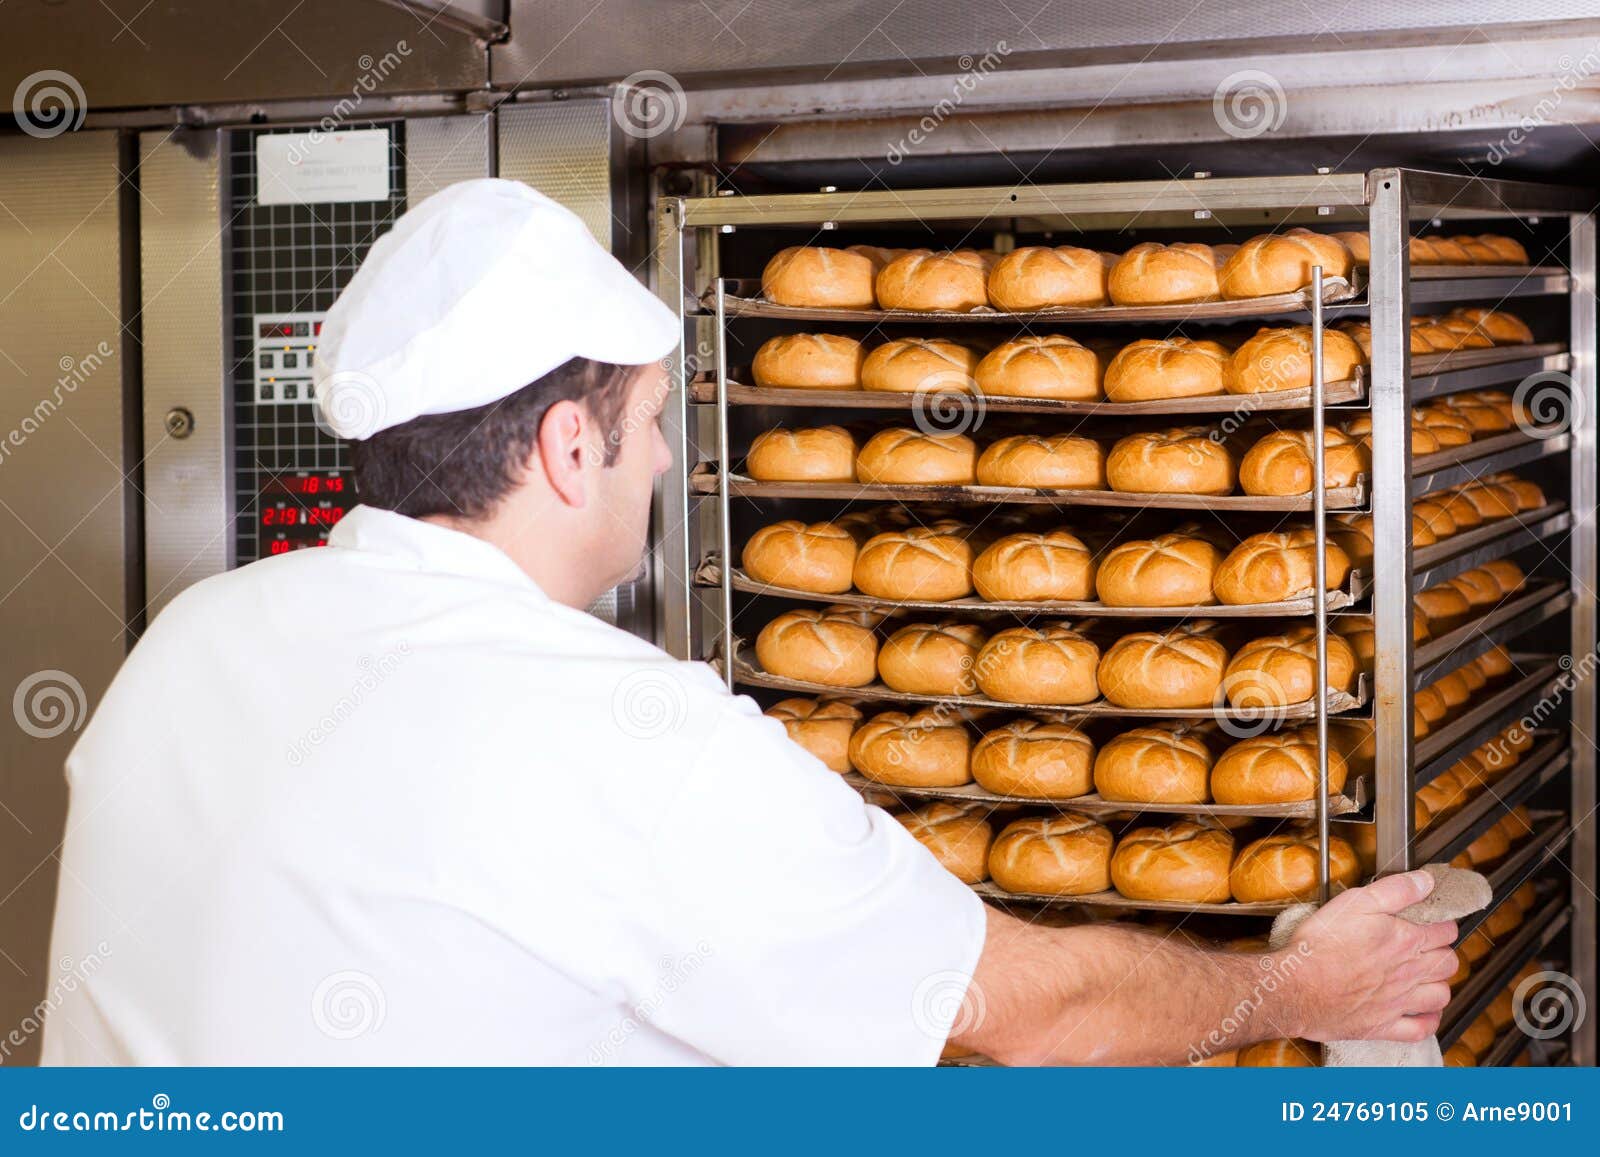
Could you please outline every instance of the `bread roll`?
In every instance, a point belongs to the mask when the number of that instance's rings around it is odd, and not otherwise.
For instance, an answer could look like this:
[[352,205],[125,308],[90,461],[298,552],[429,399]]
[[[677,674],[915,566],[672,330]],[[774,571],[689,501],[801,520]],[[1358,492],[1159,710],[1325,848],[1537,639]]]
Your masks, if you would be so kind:
[[1104,387],[1106,399],[1116,402],[1135,402],[1165,399],[1220,395],[1228,392],[1232,380],[1228,351],[1217,342],[1175,336],[1163,339],[1139,339],[1123,347],[1105,368]]
[[1069,246],[1050,247],[1030,246],[1015,249],[998,260],[989,274],[987,288],[989,302],[998,310],[1020,312],[1062,307],[1090,307],[1104,305],[1107,300],[1107,266],[1101,254],[1093,250]]
[[971,248],[947,252],[911,251],[902,254],[889,263],[878,273],[875,285],[878,304],[885,309],[968,312],[987,306],[986,282],[989,270],[981,254]]
[[824,333],[781,334],[764,342],[755,355],[752,370],[755,383],[758,387],[837,390],[861,389],[863,364],[868,357],[860,341],[850,337]]
[[1436,235],[1426,239],[1431,247],[1436,263],[1451,265],[1466,265],[1474,263],[1472,257],[1455,238]]
[[850,762],[860,774],[876,782],[891,786],[920,787],[957,787],[972,781],[969,768],[971,737],[964,725],[932,709],[911,714],[886,711],[861,724],[852,735],[849,747]]
[[1059,896],[1084,895],[1107,891],[1110,887],[1109,863],[1114,840],[1108,828],[1085,816],[1068,812],[1052,817],[1017,820],[1007,826],[992,845],[988,870],[995,884],[1007,892]]
[[[1302,626],[1281,635],[1255,639],[1242,646],[1228,664],[1222,680],[1229,703],[1238,708],[1282,707],[1311,700],[1315,692],[1316,652],[1314,628]],[[1326,638],[1328,688],[1330,692],[1350,692],[1356,683],[1357,664],[1354,654],[1342,637],[1330,633]]]
[[1239,1050],[1237,1062],[1238,1067],[1320,1067],[1320,1048],[1312,1042],[1295,1039],[1277,1039],[1256,1043]]
[[1517,497],[1508,486],[1491,482],[1479,482],[1461,487],[1460,495],[1469,502],[1485,520],[1492,521],[1511,516],[1518,512],[1519,506]]
[[850,704],[837,700],[789,698],[774,705],[764,713],[783,724],[789,738],[817,757],[832,771],[841,773],[849,771],[848,747],[850,736],[862,720],[862,713]]
[[1513,560],[1501,558],[1490,561],[1475,569],[1491,577],[1499,586],[1503,594],[1511,594],[1521,590],[1525,586],[1526,579],[1523,571]]
[[1204,708],[1214,704],[1228,659],[1227,649],[1215,639],[1190,628],[1178,628],[1164,633],[1144,632],[1121,636],[1100,661],[1097,676],[1102,696],[1113,705],[1126,708]]
[[[1318,841],[1315,834],[1290,831],[1261,838],[1245,846],[1235,860],[1230,873],[1230,889],[1234,899],[1242,903],[1279,903],[1312,901],[1318,899],[1320,866]],[[1359,884],[1359,863],[1354,851],[1344,839],[1329,835],[1329,870],[1334,892]]]
[[859,253],[823,247],[796,246],[783,249],[768,261],[762,275],[762,294],[768,301],[784,306],[804,306],[843,309],[871,309],[875,303],[873,283],[874,265],[869,258]]
[[1469,529],[1481,525],[1484,520],[1473,504],[1458,493],[1451,491],[1444,491],[1425,496],[1430,500],[1439,503],[1448,511],[1457,531]]
[[1106,462],[1106,476],[1111,490],[1133,493],[1165,493],[1222,495],[1231,494],[1238,474],[1231,452],[1202,427],[1176,427],[1124,437],[1115,444]]
[[1442,447],[1451,448],[1469,444],[1473,437],[1473,429],[1469,420],[1461,414],[1443,406],[1429,405],[1416,410],[1416,418],[1431,431]]
[[1509,835],[1497,825],[1487,829],[1471,842],[1464,851],[1470,866],[1476,870],[1491,869],[1502,860],[1512,850]]
[[1449,580],[1447,585],[1456,588],[1466,599],[1473,617],[1485,613],[1501,601],[1504,593],[1499,582],[1491,573],[1479,568],[1467,571]]
[[1094,789],[1108,801],[1144,804],[1196,804],[1208,801],[1208,782],[1213,758],[1203,739],[1193,731],[1154,727],[1133,729],[1114,736],[1102,746],[1094,761]]
[[1443,503],[1426,499],[1422,499],[1412,502],[1412,515],[1414,526],[1419,522],[1436,541],[1447,538],[1456,533],[1458,529],[1450,511]]
[[1070,628],[1053,624],[1040,627],[1019,627],[1003,630],[990,637],[975,662],[977,683],[987,697],[1001,702],[1058,706],[1083,704],[1094,700],[1099,693],[1095,675],[1100,651],[1094,643]]
[[991,601],[1087,601],[1093,598],[1094,566],[1091,551],[1078,537],[1063,529],[1044,533],[1017,533],[1000,539],[983,551],[973,564],[972,573],[974,583],[981,597]]
[[847,482],[855,480],[856,444],[850,433],[839,425],[815,428],[777,428],[758,434],[753,441],[745,462],[745,472],[753,480],[771,481]]
[[1427,615],[1435,636],[1440,635],[1459,627],[1472,616],[1471,604],[1465,595],[1457,588],[1446,583],[1422,590],[1414,598],[1415,604]]
[[1508,432],[1514,424],[1510,416],[1501,408],[1470,396],[1462,395],[1446,397],[1440,404],[1467,420],[1472,428],[1475,437]]
[[861,449],[856,462],[856,476],[860,482],[885,484],[966,485],[975,481],[976,445],[972,439],[961,434],[925,434],[913,429],[891,428],[877,433]]
[[1046,334],[1038,337],[1020,337],[997,346],[985,354],[976,371],[978,388],[992,397],[1025,398],[1052,398],[1070,402],[1093,402],[1100,398],[1100,360],[1091,349],[1062,334]]
[[979,361],[979,353],[970,347],[947,339],[904,338],[883,343],[867,355],[860,369],[860,386],[868,391],[906,393],[972,392],[974,385],[973,375]]
[[987,636],[977,624],[945,621],[936,624],[926,623],[911,624],[896,631],[883,643],[878,656],[878,673],[883,682],[892,689],[909,694],[952,696],[973,694],[976,690],[972,669],[976,656]]
[[1515,666],[1509,654],[1504,647],[1496,646],[1478,657],[1475,661],[1480,670],[1491,680],[1505,677],[1513,673]]
[[981,486],[1014,486],[1026,489],[1101,490],[1106,489],[1106,451],[1097,441],[1074,434],[1014,434],[990,444],[977,461],[976,476]]
[[[1327,536],[1338,544],[1354,567],[1369,567],[1376,555],[1371,515],[1345,513],[1334,514],[1327,527]],[[1419,521],[1413,519],[1413,547]]]
[[1500,481],[1516,499],[1518,512],[1540,509],[1549,504],[1542,490],[1536,483],[1515,477],[1507,477]]
[[1479,307],[1460,307],[1452,311],[1449,316],[1461,319],[1475,326],[1484,333],[1497,345],[1531,344],[1534,340],[1533,332],[1520,318],[1508,312]]
[[[1310,389],[1312,381],[1312,332],[1310,326],[1263,327],[1235,350],[1231,358],[1230,392],[1247,394]],[[1336,329],[1325,330],[1323,345],[1323,381],[1328,384],[1353,378],[1364,359],[1360,346],[1348,335]]]
[[[1311,432],[1301,430],[1279,430],[1264,436],[1247,451],[1239,467],[1239,484],[1246,494],[1261,496],[1282,496],[1310,494],[1313,476]],[[1370,467],[1365,447],[1332,426],[1325,428],[1324,480],[1328,488],[1353,486],[1359,476],[1367,472]]]
[[1215,601],[1213,589],[1214,577],[1222,561],[1221,551],[1210,541],[1195,535],[1174,533],[1161,535],[1153,539],[1129,541],[1115,546],[1102,557],[1096,576],[1096,586],[1100,601],[1109,606],[1136,606],[1163,607],[1205,605]]
[[1329,236],[1343,243],[1350,252],[1353,262],[1358,265],[1367,265],[1370,261],[1370,234],[1365,231],[1342,231],[1331,233]]
[[[1234,743],[1217,760],[1211,775],[1211,794],[1217,803],[1235,805],[1285,804],[1316,799],[1318,783],[1317,739],[1315,728],[1296,728],[1247,738]],[[1349,770],[1343,757],[1330,737],[1328,768],[1328,790],[1332,795],[1343,791]]]
[[1221,294],[1228,299],[1241,299],[1293,292],[1311,285],[1313,267],[1320,265],[1325,279],[1350,277],[1354,262],[1351,252],[1339,238],[1296,228],[1281,234],[1258,235],[1244,242],[1221,269],[1219,280]]
[[1146,242],[1130,248],[1111,269],[1108,279],[1108,293],[1113,303],[1126,306],[1186,303],[1216,300],[1220,294],[1217,261],[1211,247],[1202,244],[1182,243],[1167,245]]
[[853,568],[853,584],[862,592],[877,598],[897,600],[940,601],[964,597],[972,592],[973,548],[965,534],[947,526],[918,527],[884,532],[868,540],[860,549]]
[[[1225,604],[1242,605],[1283,601],[1310,595],[1314,589],[1316,549],[1314,532],[1306,527],[1283,532],[1269,532],[1250,536],[1233,549],[1218,568],[1213,583],[1214,594]],[[1349,572],[1349,559],[1342,547],[1329,539],[1324,548],[1326,587],[1330,590],[1339,590]]]
[[757,659],[764,671],[777,676],[832,686],[859,687],[874,681],[878,643],[869,617],[855,612],[850,608],[831,607],[823,609],[800,609],[783,612],[761,629],[756,642]]
[[1485,349],[1494,346],[1492,338],[1467,320],[1451,315],[1447,315],[1429,324],[1428,331],[1430,338],[1436,336],[1436,330],[1442,330],[1451,335],[1456,349]]
[[1520,243],[1511,238],[1499,235],[1487,234],[1476,237],[1478,241],[1490,249],[1496,252],[1500,259],[1500,263],[1525,266],[1531,264],[1526,250]]
[[936,802],[894,816],[914,838],[931,852],[944,868],[964,883],[975,884],[987,879],[987,862],[994,831],[979,807]]
[[1229,874],[1234,852],[1234,838],[1226,830],[1188,820],[1179,820],[1166,827],[1140,827],[1126,833],[1116,846],[1110,865],[1112,884],[1119,893],[1131,899],[1196,903],[1225,903],[1230,897]]
[[[1438,438],[1425,423],[1413,416],[1409,430],[1412,456],[1420,456],[1438,452],[1441,448]],[[1372,425],[1370,414],[1362,414],[1345,423],[1342,427],[1345,434],[1360,441],[1370,456]]]
[[748,539],[742,551],[741,564],[746,574],[755,581],[775,586],[818,593],[837,594],[850,590],[857,554],[857,542],[848,530],[831,522],[806,524],[798,520],[786,520],[760,528]]
[[977,783],[991,793],[1029,799],[1065,799],[1085,795],[1093,790],[1094,744],[1082,731],[1068,724],[1024,719],[986,731],[972,752],[971,770]]

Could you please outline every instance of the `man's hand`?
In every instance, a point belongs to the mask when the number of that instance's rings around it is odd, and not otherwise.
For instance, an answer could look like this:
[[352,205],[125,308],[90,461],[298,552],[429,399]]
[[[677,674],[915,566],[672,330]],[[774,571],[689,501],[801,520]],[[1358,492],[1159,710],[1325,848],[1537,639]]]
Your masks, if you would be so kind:
[[1447,983],[1458,962],[1451,947],[1458,934],[1454,920],[1418,926],[1395,915],[1423,899],[1433,890],[1434,878],[1425,872],[1415,871],[1386,877],[1364,887],[1343,892],[1304,922],[1289,950],[1304,959],[1296,974],[1299,1035],[1315,1041],[1356,1040],[1420,1041],[1434,1034],[1451,993]]

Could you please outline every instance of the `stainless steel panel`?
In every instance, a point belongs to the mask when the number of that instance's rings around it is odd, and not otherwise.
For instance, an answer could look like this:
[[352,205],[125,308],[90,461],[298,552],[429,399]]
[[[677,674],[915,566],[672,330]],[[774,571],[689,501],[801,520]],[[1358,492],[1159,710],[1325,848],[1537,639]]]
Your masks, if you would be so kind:
[[499,177],[523,181],[575,212],[604,246],[613,250],[617,228],[626,226],[614,214],[612,191],[612,130],[611,101],[601,99],[586,99],[502,108],[498,114]]
[[[0,139],[0,429],[0,635],[0,696],[11,703],[13,717],[0,726],[0,1025],[26,1031],[49,978],[48,943],[66,798],[62,761],[125,655],[130,566],[125,473],[138,467],[128,456],[123,374],[130,351],[123,332],[122,229],[119,217],[119,143],[114,133],[80,132],[47,142],[20,136]],[[37,1031],[31,1030],[20,1046],[0,1036],[4,1063],[28,1063],[37,1054]]]
[[[145,556],[148,613],[153,616],[188,585],[230,567],[234,532],[229,487],[229,390],[225,348],[223,245],[219,200],[220,132],[210,130],[198,132],[149,132],[139,138],[141,308],[143,348],[146,539]],[[176,410],[193,415],[192,433],[180,438],[168,432],[167,419]]]
[[406,201],[411,206],[456,182],[492,176],[491,118],[488,114],[448,117],[408,119],[405,127]]

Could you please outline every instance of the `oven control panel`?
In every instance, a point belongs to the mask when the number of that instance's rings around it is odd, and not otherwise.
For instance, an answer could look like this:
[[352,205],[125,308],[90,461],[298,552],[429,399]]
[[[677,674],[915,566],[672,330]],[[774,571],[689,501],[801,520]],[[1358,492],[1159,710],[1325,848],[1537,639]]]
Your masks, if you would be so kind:
[[329,532],[356,502],[352,480],[347,473],[295,471],[274,476],[263,485],[257,505],[259,521],[258,537],[264,555],[276,555],[299,549],[326,545]]
[[311,373],[316,349],[325,315],[320,312],[279,313],[254,315],[254,366],[255,400],[257,405],[290,405],[310,402],[313,398]]

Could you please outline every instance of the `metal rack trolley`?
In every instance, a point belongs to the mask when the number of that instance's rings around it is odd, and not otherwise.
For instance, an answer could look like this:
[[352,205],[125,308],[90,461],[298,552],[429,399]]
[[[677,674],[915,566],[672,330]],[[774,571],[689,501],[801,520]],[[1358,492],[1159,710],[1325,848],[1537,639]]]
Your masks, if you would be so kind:
[[[1374,814],[1378,864],[1394,871],[1454,853],[1532,791],[1564,773],[1570,781],[1570,812],[1542,820],[1534,845],[1495,873],[1499,900],[1563,848],[1570,853],[1574,885],[1541,905],[1543,927],[1515,937],[1493,975],[1505,979],[1561,926],[1571,926],[1571,972],[1593,1007],[1596,993],[1595,817],[1596,505],[1596,236],[1592,195],[1583,190],[1398,169],[1362,173],[1060,185],[662,198],[656,209],[657,290],[686,323],[668,422],[677,465],[658,491],[655,552],[658,630],[664,646],[678,657],[718,661],[730,686],[735,685],[734,574],[730,510],[735,492],[759,497],[762,487],[734,481],[728,452],[730,406],[762,392],[731,381],[725,333],[729,317],[749,310],[748,288],[720,278],[718,237],[742,227],[797,229],[804,244],[836,228],[912,221],[1013,231],[1235,226],[1254,232],[1297,224],[1353,223],[1369,230],[1371,256],[1363,292],[1325,307],[1320,283],[1303,301],[1316,337],[1311,396],[1283,403],[1307,412],[1318,448],[1334,384],[1322,382],[1320,335],[1326,312],[1367,311],[1371,325],[1370,370],[1363,387],[1372,422],[1371,474],[1366,490],[1378,549],[1368,581],[1376,645],[1370,688],[1376,741]],[[1566,347],[1517,347],[1516,355],[1412,358],[1408,321],[1413,305],[1470,298],[1487,301],[1566,294],[1571,318]],[[1430,397],[1532,378],[1562,381],[1570,393],[1558,428],[1475,442],[1458,453],[1413,458],[1409,434],[1411,406]],[[1570,486],[1560,505],[1413,550],[1410,535],[1412,498],[1468,479],[1559,454],[1568,458]],[[1537,541],[1557,541],[1566,534],[1569,581],[1545,586],[1444,637],[1414,646],[1411,630],[1413,592]],[[1572,726],[1567,736],[1544,735],[1538,754],[1494,795],[1419,838],[1413,828],[1415,791],[1508,723],[1527,718],[1539,723],[1552,698],[1567,702]],[[1408,242],[1414,222],[1496,219],[1566,220],[1569,250],[1565,268],[1411,266]],[[1413,739],[1413,697],[1417,688],[1563,611],[1570,615],[1569,654],[1518,655],[1520,676],[1421,741]],[[1318,579],[1309,610],[1317,627],[1317,687],[1325,688],[1329,595],[1322,580],[1327,511],[1320,452],[1310,500],[1277,507],[1306,510],[1316,533]],[[1573,1032],[1570,1060],[1581,1065],[1597,1061],[1592,1017]],[[1328,695],[1314,702],[1322,783],[1326,788]],[[1322,886],[1328,888],[1328,793],[1314,805],[1322,846]],[[1087,325],[1123,318],[1106,309],[1053,320]],[[1453,1008],[1443,1031],[1448,1044],[1476,1008]],[[1488,981],[1475,975],[1467,987],[1474,1006],[1488,999]]]

